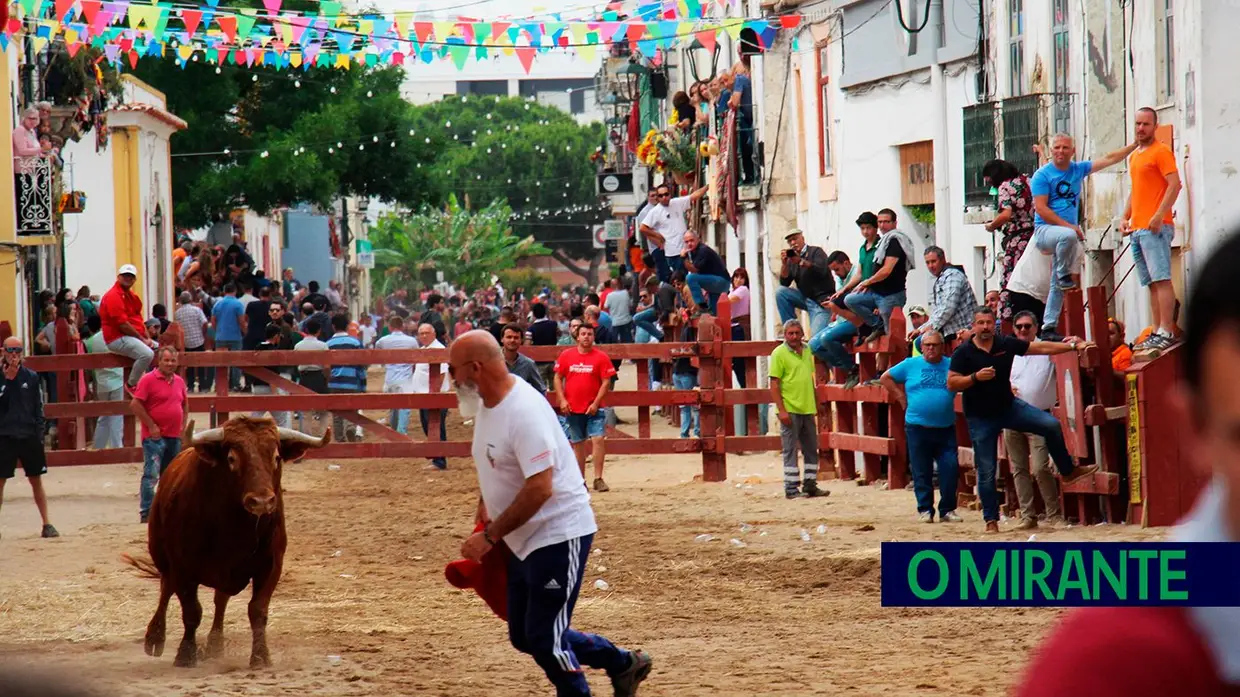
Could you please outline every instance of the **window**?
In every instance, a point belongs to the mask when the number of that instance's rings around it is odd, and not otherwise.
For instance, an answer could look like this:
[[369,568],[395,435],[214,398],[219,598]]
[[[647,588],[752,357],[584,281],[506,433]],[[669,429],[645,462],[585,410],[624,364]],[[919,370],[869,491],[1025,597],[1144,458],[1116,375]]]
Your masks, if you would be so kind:
[[1159,64],[1158,96],[1160,104],[1167,104],[1174,100],[1176,93],[1175,53],[1174,30],[1173,0],[1161,0],[1162,9],[1156,42]]
[[934,154],[932,141],[922,141],[898,146],[902,173],[902,206],[928,205],[933,206],[935,201],[934,180]]
[[831,141],[830,132],[830,106],[828,47],[828,43],[822,43],[817,47],[818,103],[820,177],[832,173]]
[[964,153],[965,201],[966,205],[984,205],[992,202],[988,187],[983,181],[981,170],[986,162],[996,157],[996,104],[992,102],[963,107],[963,137]]
[[1069,91],[1070,39],[1068,9],[1068,0],[1054,0],[1052,10],[1053,62],[1052,79],[1052,115],[1053,133],[1070,133],[1070,111],[1067,95]]
[[1008,0],[1009,20],[1009,88],[1010,96],[1019,96],[1025,94],[1023,55],[1024,47],[1023,38],[1023,0]]

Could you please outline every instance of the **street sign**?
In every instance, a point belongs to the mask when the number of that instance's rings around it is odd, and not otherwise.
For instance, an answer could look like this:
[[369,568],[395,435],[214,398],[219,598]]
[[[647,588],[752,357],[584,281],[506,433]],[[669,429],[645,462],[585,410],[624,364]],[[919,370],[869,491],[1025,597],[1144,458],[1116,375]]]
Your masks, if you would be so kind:
[[373,252],[365,252],[356,254],[357,267],[364,269],[373,269],[375,265],[375,256]]
[[625,227],[623,221],[612,219],[604,222],[605,240],[620,241],[624,239],[624,235]]
[[604,249],[606,246],[607,239],[606,227],[603,225],[595,225],[592,236],[593,240],[593,247],[596,249]]

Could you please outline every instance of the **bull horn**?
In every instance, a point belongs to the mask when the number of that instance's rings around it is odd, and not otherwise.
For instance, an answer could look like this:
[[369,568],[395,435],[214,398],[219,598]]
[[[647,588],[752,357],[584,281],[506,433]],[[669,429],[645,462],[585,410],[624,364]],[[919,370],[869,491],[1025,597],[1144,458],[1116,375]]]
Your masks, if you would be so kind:
[[321,447],[327,445],[331,440],[331,431],[329,426],[325,431],[321,438],[317,438],[293,429],[283,428],[279,428],[278,430],[281,441],[304,444],[315,447]]
[[192,446],[197,446],[209,443],[215,443],[223,441],[225,431],[221,428],[215,428],[195,434],[191,443]]

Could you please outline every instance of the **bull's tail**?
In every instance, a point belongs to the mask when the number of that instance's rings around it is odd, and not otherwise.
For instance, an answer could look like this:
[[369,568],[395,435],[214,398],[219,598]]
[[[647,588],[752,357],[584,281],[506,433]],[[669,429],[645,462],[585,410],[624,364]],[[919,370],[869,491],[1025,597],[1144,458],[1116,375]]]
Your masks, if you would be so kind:
[[140,557],[136,558],[128,554],[121,554],[121,561],[135,568],[143,577],[157,580],[161,578],[161,573],[150,558],[146,557]]

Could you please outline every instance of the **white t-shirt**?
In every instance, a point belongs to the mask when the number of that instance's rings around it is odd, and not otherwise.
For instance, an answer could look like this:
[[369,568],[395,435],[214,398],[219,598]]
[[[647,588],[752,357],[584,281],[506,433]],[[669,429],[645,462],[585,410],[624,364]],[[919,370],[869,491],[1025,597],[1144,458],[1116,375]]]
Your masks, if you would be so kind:
[[[430,363],[419,363],[414,365],[412,378],[414,394],[425,394],[430,393]],[[440,391],[445,392],[449,391],[448,364],[443,362],[440,366],[440,375],[443,376]],[[436,339],[429,345],[422,348],[435,349],[442,349],[446,347]]]
[[1007,283],[1006,290],[1025,294],[1035,298],[1044,303],[1046,302],[1049,294],[1051,267],[1053,256],[1048,254],[1043,254],[1031,241],[1013,269],[1012,273]]
[[483,499],[491,519],[496,519],[514,500],[528,478],[552,467],[552,496],[525,524],[508,534],[504,540],[517,558],[523,560],[535,550],[596,532],[597,526],[583,478],[578,468],[575,454],[550,403],[524,380],[514,379],[514,385],[506,397],[493,408],[482,407],[475,420],[472,451]]
[[[401,387],[408,389],[413,389],[413,364],[390,364],[385,366],[385,391],[398,391],[394,388]],[[403,350],[420,348],[417,339],[402,332],[394,332],[379,339],[376,345],[376,349],[387,350]],[[427,374],[429,380],[429,368]]]
[[371,325],[360,325],[359,330],[363,347],[370,347],[375,343],[375,339],[377,332],[373,324]]
[[691,207],[691,201],[689,195],[671,199],[666,205],[660,204],[647,218],[644,223],[663,235],[665,241],[663,250],[666,257],[672,257],[681,256],[684,250],[684,234],[687,230],[686,215]]
[[1050,356],[1040,355],[1014,356],[1010,381],[1019,398],[1040,410],[1050,410],[1057,402],[1057,389],[1056,370]]

